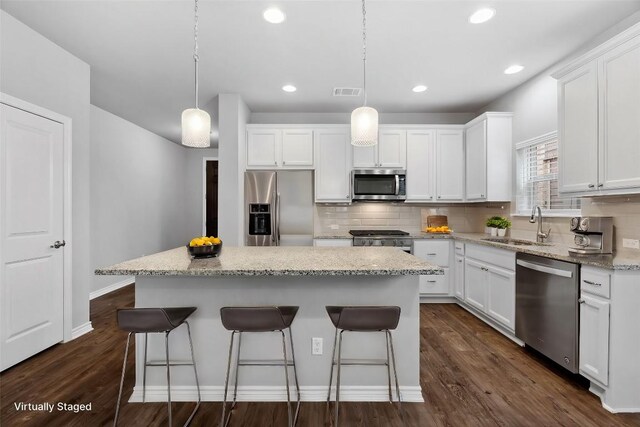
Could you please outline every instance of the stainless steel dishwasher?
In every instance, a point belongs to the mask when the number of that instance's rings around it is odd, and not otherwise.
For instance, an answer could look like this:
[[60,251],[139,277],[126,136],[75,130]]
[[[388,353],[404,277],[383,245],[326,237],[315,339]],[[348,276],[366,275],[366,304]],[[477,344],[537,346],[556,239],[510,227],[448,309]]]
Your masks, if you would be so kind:
[[516,258],[516,317],[515,326],[516,336],[528,345],[574,373],[578,373],[579,305],[579,265],[532,255],[519,253]]

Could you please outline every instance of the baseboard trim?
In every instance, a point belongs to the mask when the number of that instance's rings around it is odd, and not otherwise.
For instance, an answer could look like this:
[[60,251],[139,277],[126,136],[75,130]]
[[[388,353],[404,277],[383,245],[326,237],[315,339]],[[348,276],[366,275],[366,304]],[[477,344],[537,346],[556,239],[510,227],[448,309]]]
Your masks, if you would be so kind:
[[72,329],[71,340],[73,340],[83,335],[92,331],[93,329],[91,321],[90,321],[83,324],[81,325]]
[[[286,388],[282,386],[238,386],[238,401],[259,402],[286,402]],[[388,386],[342,386],[340,393],[340,401],[363,402],[379,402],[388,401]],[[308,402],[322,402],[327,400],[327,386],[301,386],[300,400]],[[195,386],[171,386],[171,401],[197,401],[197,390]],[[418,403],[424,403],[421,386],[400,386],[400,393],[403,402]],[[145,402],[167,402],[167,386],[146,386]],[[223,401],[224,386],[201,386],[201,401]],[[142,386],[136,386],[128,402],[142,402]],[[293,386],[291,400],[296,400],[296,395]],[[333,387],[331,400],[335,400],[335,387]],[[395,389],[393,395],[396,400]],[[233,392],[231,386],[229,392]],[[232,398],[229,393],[228,398]]]
[[127,277],[127,278],[111,285],[105,287],[96,291],[90,292],[90,300],[97,298],[119,289],[132,284],[136,281],[134,277]]
[[447,296],[420,295],[420,304],[443,304],[456,303],[459,301],[455,297]]

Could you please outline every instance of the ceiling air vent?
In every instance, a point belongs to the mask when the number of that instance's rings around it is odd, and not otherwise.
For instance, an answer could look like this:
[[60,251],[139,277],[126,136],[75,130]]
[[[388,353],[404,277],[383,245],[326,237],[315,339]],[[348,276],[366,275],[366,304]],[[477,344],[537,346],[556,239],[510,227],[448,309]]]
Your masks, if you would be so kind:
[[344,97],[353,97],[360,96],[360,94],[362,90],[361,88],[350,88],[338,87],[333,89],[333,96]]

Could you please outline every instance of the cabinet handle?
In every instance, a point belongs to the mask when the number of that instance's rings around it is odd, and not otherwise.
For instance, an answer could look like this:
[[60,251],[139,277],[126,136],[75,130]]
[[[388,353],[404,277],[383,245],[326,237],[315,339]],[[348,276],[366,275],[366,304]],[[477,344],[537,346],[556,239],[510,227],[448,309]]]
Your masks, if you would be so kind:
[[436,283],[436,281],[434,280],[427,280],[427,283]]
[[598,188],[604,187],[603,186],[603,185],[601,182],[599,185],[598,183]]
[[441,196],[437,196],[438,199],[441,199]]
[[346,199],[349,199],[351,197],[348,195],[347,194]]
[[460,263],[464,262],[460,259],[457,261]]
[[285,165],[286,163],[286,161],[283,161],[282,164]]
[[602,284],[600,283],[595,282],[587,280],[583,280],[583,282],[589,285],[596,286],[602,286]]
[[589,183],[588,188],[595,188],[595,185],[594,184],[590,184]]
[[481,270],[485,271],[489,271],[488,268],[484,267],[481,267]]
[[436,253],[428,253],[425,255],[430,256],[435,256],[438,254]]
[[579,304],[584,304],[585,302],[585,300],[581,298],[578,300]]

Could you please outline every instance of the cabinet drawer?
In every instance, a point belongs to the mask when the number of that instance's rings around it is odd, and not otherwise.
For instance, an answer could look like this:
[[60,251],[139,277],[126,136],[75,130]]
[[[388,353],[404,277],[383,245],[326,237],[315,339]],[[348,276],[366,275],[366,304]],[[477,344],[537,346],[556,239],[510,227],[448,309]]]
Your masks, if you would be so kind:
[[454,246],[455,252],[457,255],[461,255],[464,256],[465,252],[465,244],[462,242],[454,241]]
[[610,298],[610,280],[611,276],[607,271],[586,267],[581,267],[581,291],[607,298]]
[[415,240],[413,244],[413,254],[419,258],[436,265],[443,267],[448,267],[449,265],[450,240],[438,241]]
[[445,267],[444,271],[444,275],[430,275],[420,276],[420,283],[419,287],[421,295],[432,295],[436,294],[443,295],[448,295],[450,291],[449,280],[449,269]]
[[499,249],[482,245],[466,244],[465,249],[466,257],[485,262],[511,271],[515,271],[515,252],[509,250]]

